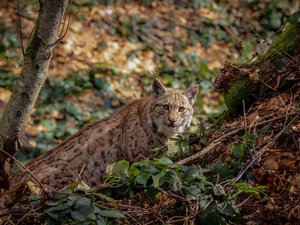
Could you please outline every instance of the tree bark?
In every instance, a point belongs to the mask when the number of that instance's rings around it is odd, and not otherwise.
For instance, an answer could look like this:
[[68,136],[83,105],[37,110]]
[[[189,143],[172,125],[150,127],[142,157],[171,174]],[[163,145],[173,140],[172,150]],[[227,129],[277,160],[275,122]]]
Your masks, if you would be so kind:
[[14,139],[18,132],[23,132],[26,126],[39,93],[46,78],[53,51],[59,37],[58,36],[59,30],[68,1],[69,0],[47,0],[42,3],[33,36],[32,37],[26,49],[24,57],[24,64],[9,101],[0,122],[0,133],[2,137],[0,140],[0,148],[3,144],[4,140],[3,138]]

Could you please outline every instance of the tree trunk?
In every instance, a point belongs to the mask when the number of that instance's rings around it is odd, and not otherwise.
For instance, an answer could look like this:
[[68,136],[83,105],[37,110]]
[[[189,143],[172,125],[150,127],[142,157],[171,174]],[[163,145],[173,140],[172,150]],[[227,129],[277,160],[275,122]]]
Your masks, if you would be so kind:
[[19,132],[23,132],[26,126],[39,93],[46,78],[53,51],[58,39],[59,29],[63,18],[64,12],[68,4],[68,0],[47,0],[42,2],[34,33],[25,51],[23,68],[18,79],[0,122],[0,133],[2,138],[0,138],[0,148],[1,150],[5,139],[14,140]]
[[[244,108],[250,107],[254,101],[260,98],[264,98],[269,97],[276,92],[282,92],[292,86],[299,77],[300,75],[300,64],[299,60],[300,50],[300,22],[299,22],[289,24],[283,32],[264,54],[256,56],[256,60],[252,63],[246,64],[239,66],[231,62],[226,62],[223,68],[218,75],[215,82],[215,88],[223,95],[225,103],[228,109],[223,114],[215,124],[215,125],[219,126],[223,123],[223,119],[227,120],[236,116],[244,111]],[[258,49],[259,44],[256,49]]]
[[68,0],[46,0],[41,8],[33,36],[28,45],[25,52],[24,65],[10,99],[0,122],[0,131],[3,137],[12,138],[19,132],[23,132],[26,126],[31,113],[41,88],[46,78],[53,51],[55,46],[55,43],[58,39],[58,34],[61,23]]

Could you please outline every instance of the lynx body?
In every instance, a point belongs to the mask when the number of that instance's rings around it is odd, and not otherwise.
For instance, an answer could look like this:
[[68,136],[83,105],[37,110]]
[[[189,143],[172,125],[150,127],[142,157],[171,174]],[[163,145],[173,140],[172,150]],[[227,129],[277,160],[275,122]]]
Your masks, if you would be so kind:
[[[76,180],[81,170],[82,172],[80,176],[83,181],[90,186],[99,185],[101,180],[106,176],[106,166],[111,162],[121,160],[127,160],[131,162],[140,160],[140,155],[151,158],[155,156],[153,149],[165,145],[169,138],[175,135],[175,130],[179,132],[184,132],[190,125],[193,113],[192,107],[198,92],[198,84],[186,90],[178,90],[164,87],[156,78],[152,86],[152,96],[138,100],[132,102],[114,114],[100,120],[87,126],[52,149],[37,158],[30,161],[26,166],[39,180],[41,183],[56,189],[62,189],[72,182]],[[11,177],[11,186],[10,191],[18,188],[29,179],[22,172],[18,172]]]

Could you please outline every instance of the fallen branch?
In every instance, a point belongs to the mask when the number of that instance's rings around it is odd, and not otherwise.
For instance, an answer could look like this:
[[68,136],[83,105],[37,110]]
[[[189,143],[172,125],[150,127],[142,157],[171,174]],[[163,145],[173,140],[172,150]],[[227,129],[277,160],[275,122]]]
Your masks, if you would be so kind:
[[273,144],[294,121],[300,116],[300,112],[298,112],[298,113],[292,120],[288,125],[284,126],[284,127],[276,136],[271,142],[267,144],[261,152],[255,157],[253,159],[245,169],[241,171],[234,181],[233,180],[233,184],[237,183],[248,169],[252,166],[257,159],[261,157],[268,148]]
[[177,162],[175,165],[183,165],[200,157],[213,150],[217,147],[218,147],[221,142],[226,138],[229,136],[237,134],[242,131],[244,130],[244,128],[240,128],[238,129],[233,131],[222,136],[218,138],[214,141],[208,146],[202,150],[191,156]]

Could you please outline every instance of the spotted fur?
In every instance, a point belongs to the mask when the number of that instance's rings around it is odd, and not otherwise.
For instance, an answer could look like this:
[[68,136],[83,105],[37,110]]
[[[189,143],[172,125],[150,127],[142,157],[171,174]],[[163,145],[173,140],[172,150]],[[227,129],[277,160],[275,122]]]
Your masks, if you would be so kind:
[[[198,92],[198,84],[186,90],[178,90],[164,87],[156,78],[152,86],[152,96],[134,101],[129,104],[114,114],[100,120],[87,126],[52,149],[37,158],[32,160],[27,164],[27,168],[44,184],[56,189],[60,189],[75,181],[83,167],[85,165],[80,177],[87,185],[94,186],[100,184],[100,182],[106,175],[106,167],[110,162],[122,160],[127,160],[131,162],[140,160],[140,155],[151,158],[155,155],[151,149],[157,148],[165,145],[169,138],[175,135],[175,129],[179,132],[184,132],[190,125],[193,113],[192,107]],[[22,172],[18,172],[11,177],[11,191],[25,183],[28,179]]]

